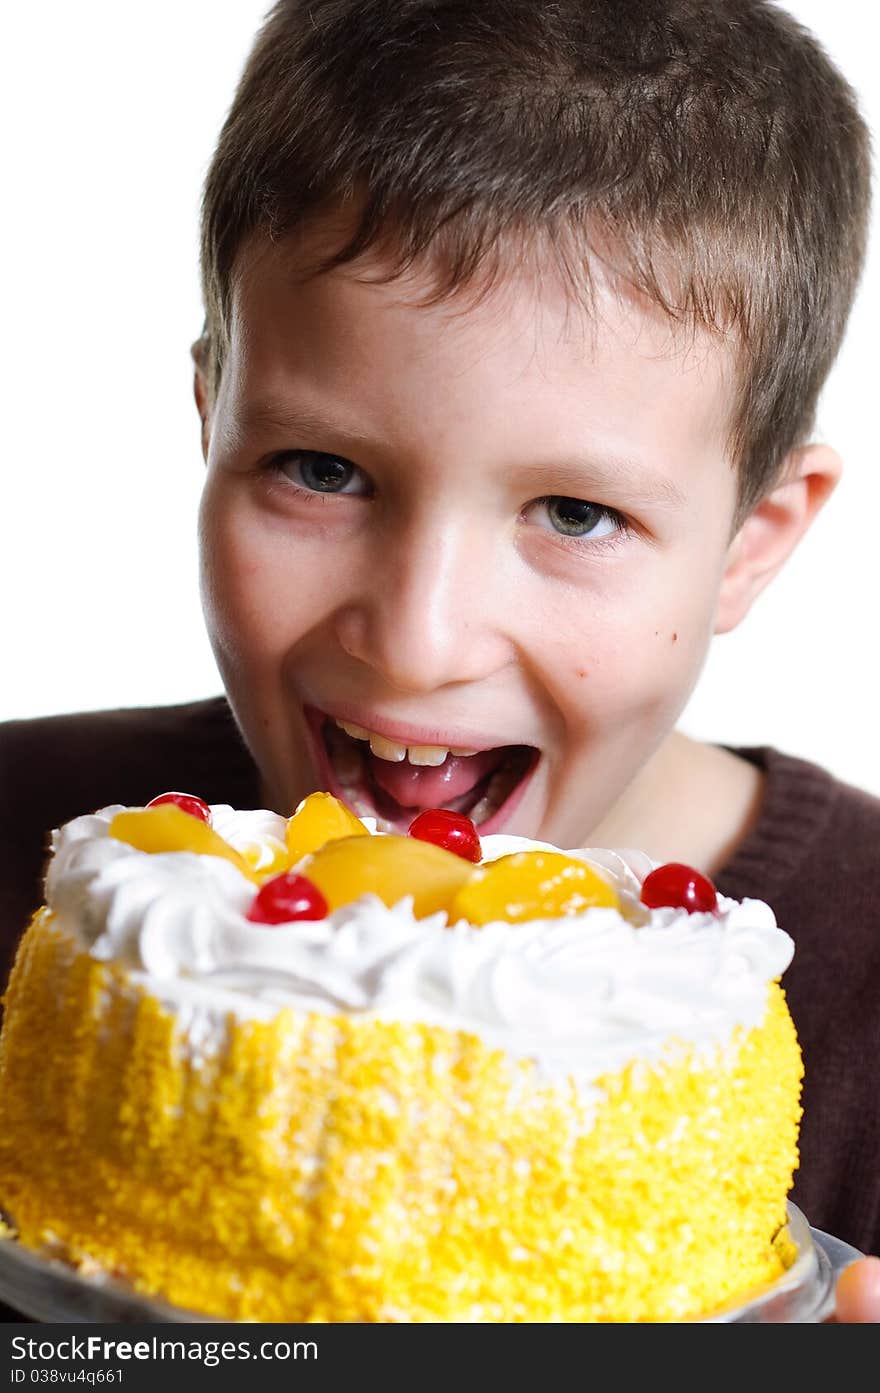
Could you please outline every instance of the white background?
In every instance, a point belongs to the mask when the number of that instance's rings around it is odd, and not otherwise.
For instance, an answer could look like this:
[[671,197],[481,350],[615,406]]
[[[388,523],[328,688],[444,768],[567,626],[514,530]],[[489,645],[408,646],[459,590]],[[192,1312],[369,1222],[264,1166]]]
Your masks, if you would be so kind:
[[[195,529],[201,470],[197,417],[192,403],[189,346],[202,325],[197,266],[197,219],[201,183],[252,37],[268,5],[254,0],[156,0],[140,7],[108,0],[20,4],[4,25],[2,291],[3,470],[0,509],[0,593],[3,597],[0,719],[65,711],[190,700],[220,690],[198,604]],[[823,399],[819,431],[846,459],[845,479],[798,552],[738,631],[718,639],[681,725],[692,735],[734,743],[771,743],[824,764],[835,773],[880,795],[880,742],[876,738],[880,476],[875,421],[879,388],[876,320],[880,306],[880,239],[875,208],[870,258],[849,334]],[[795,0],[786,7],[816,33],[857,90],[872,130],[880,130],[877,6],[864,0]]]

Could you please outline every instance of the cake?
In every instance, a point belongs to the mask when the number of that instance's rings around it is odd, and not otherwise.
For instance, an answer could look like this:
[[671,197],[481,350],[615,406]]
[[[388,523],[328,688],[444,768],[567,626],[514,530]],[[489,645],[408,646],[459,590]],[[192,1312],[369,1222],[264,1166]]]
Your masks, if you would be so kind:
[[0,1048],[0,1203],[19,1242],[198,1314],[250,1321],[439,1322],[673,1321],[705,1318],[780,1275],[789,1259],[785,1206],[796,1166],[802,1060],[781,982],[793,945],[763,901],[729,901],[688,867],[657,867],[639,852],[560,849],[504,834],[479,838],[459,814],[430,815],[410,836],[384,835],[327,794],[311,794],[290,819],[168,793],[141,810],[115,805],[72,820],[53,834],[44,905],[26,929],[9,983]]

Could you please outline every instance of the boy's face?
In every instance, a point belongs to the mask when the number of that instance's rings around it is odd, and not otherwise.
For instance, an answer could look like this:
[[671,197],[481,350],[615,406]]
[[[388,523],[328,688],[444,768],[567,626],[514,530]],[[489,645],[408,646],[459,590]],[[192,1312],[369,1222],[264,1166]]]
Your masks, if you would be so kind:
[[234,710],[263,774],[267,802],[287,813],[309,792],[324,787],[402,831],[422,807],[452,806],[483,825],[572,847],[600,840],[602,823],[638,794],[640,778],[669,735],[697,679],[713,632],[736,502],[735,479],[724,446],[731,392],[728,357],[701,336],[677,346],[665,319],[600,285],[593,316],[572,304],[554,278],[511,275],[479,304],[462,298],[430,308],[417,302],[432,285],[428,271],[386,285],[364,279],[363,265],[299,282],[284,246],[251,257],[235,294],[230,353],[206,430],[208,468],[201,515],[203,598],[212,643]]

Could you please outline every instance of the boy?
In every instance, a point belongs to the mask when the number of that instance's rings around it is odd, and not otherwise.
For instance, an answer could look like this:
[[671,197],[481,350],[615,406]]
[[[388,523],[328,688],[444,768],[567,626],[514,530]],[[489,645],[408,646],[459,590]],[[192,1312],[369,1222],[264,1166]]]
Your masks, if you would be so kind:
[[[880,1045],[880,946],[870,899],[880,803],[774,751],[732,751],[687,740],[673,729],[698,677],[712,635],[736,626],[796,545],[835,485],[841,466],[832,450],[808,443],[817,398],[840,342],[861,265],[868,201],[867,137],[849,90],[813,40],[765,0],[568,0],[549,6],[488,0],[478,6],[423,0],[282,0],[270,13],[244,73],[205,184],[202,248],[206,325],[193,353],[206,475],[200,523],[203,607],[229,702],[11,724],[6,731],[11,868],[2,877],[16,934],[37,902],[46,829],[102,802],[144,802],[167,786],[286,812],[317,787],[403,831],[420,808],[442,805],[465,811],[486,831],[505,830],[565,845],[629,846],[701,867],[727,894],[767,898],[798,947],[785,983],[807,1061],[802,1159],[794,1197],[814,1225],[880,1254],[880,1113],[861,1064]],[[871,1319],[880,1311],[879,1265],[869,1263],[845,1315]],[[53,766],[51,797],[32,773],[36,758]]]

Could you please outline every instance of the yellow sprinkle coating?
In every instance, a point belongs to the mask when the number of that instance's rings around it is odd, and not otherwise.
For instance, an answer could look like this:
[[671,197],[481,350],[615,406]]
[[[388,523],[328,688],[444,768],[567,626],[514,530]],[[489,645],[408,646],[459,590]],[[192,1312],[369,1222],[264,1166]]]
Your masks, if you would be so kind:
[[797,1158],[801,1056],[782,988],[773,982],[763,1024],[736,1037],[709,1063],[674,1043],[659,1066],[634,1065],[598,1081],[603,1098],[587,1104],[572,1082],[551,1086],[533,1068],[463,1031],[285,1009],[270,1021],[226,1021],[221,1051],[196,1060],[180,1035],[176,1018],[118,968],[92,959],[42,910],[26,933],[11,979],[0,1051],[0,1205],[12,1216],[25,1245],[62,1251],[75,1263],[100,1266],[190,1311],[249,1321],[583,1322],[692,1320],[781,1273],[785,1257],[775,1242]]

